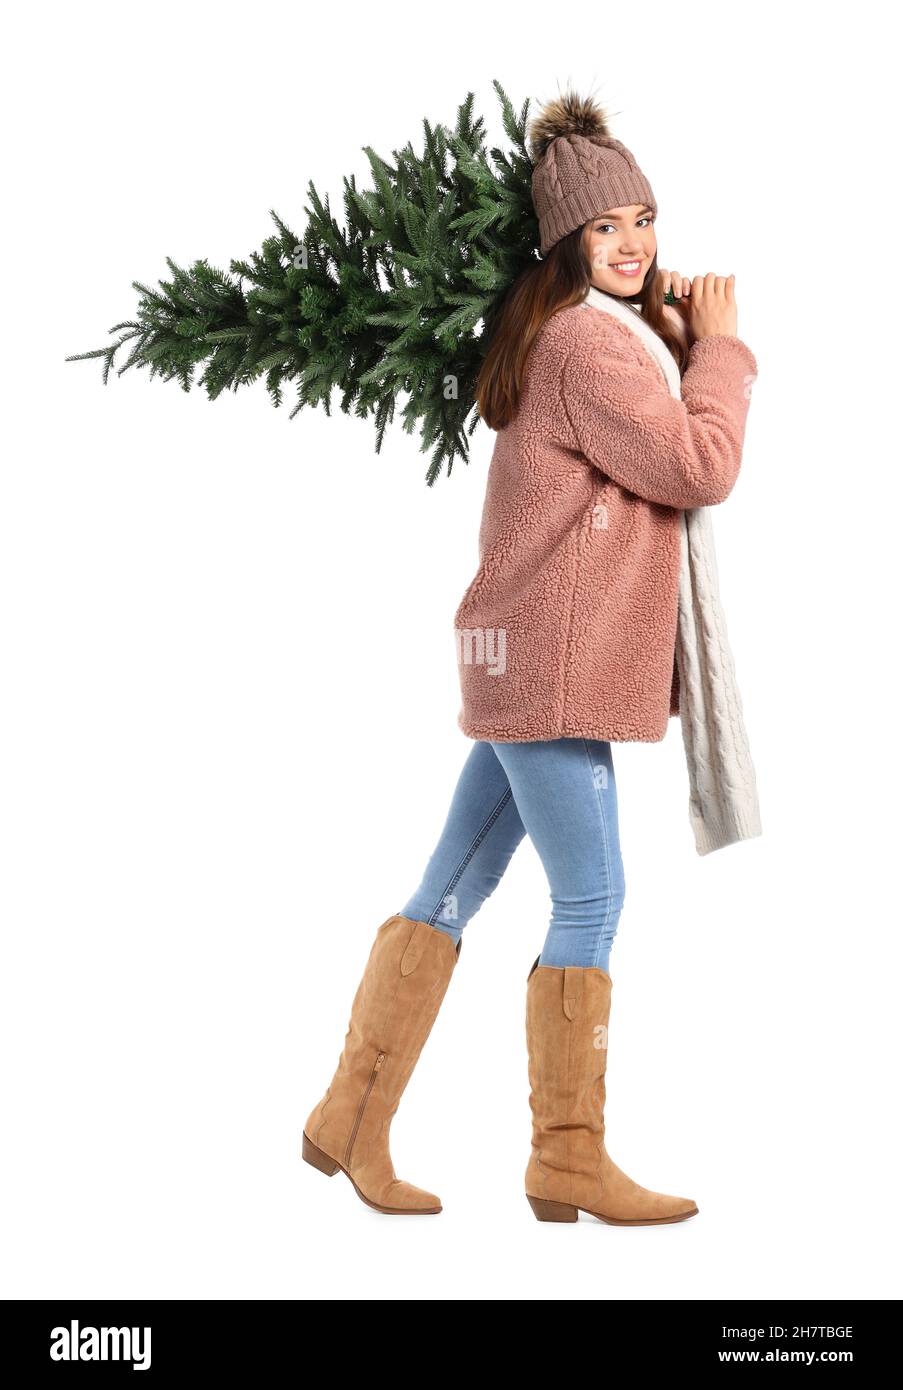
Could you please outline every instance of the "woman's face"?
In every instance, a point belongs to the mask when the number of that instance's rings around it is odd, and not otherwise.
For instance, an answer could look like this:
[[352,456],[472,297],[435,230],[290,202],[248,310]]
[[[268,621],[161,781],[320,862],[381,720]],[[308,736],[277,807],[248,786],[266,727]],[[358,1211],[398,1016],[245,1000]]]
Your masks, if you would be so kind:
[[630,296],[639,293],[657,248],[653,214],[646,205],[631,205],[607,210],[587,225],[587,247],[591,270],[591,283],[598,289],[617,295]]

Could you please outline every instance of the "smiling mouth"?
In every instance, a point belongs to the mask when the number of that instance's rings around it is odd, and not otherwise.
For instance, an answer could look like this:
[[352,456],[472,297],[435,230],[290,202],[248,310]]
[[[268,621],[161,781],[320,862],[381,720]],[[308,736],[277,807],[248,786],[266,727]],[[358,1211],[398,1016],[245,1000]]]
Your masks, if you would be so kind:
[[609,269],[626,276],[631,277],[639,274],[643,262],[639,260],[610,264]]

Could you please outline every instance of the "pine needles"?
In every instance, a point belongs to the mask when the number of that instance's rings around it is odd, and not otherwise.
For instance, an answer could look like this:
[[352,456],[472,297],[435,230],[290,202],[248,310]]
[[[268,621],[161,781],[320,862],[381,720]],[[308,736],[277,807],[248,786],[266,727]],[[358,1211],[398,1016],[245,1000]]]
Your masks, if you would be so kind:
[[133,368],[148,368],[151,377],[178,381],[185,391],[199,384],[211,399],[263,377],[273,405],[281,405],[287,392],[293,402],[291,417],[304,407],[321,405],[328,414],[336,390],[342,411],[375,420],[377,454],[398,404],[406,432],[420,431],[421,452],[430,452],[427,484],[469,457],[469,440],[479,419],[473,392],[493,316],[514,278],[538,256],[538,236],[530,189],[532,166],[525,141],[529,102],[517,113],[496,80],[508,149],[487,148],[483,119],[474,117],[472,93],[459,107],[454,129],[424,121],[422,153],[409,143],[386,160],[366,147],[373,186],[359,190],[353,177],[344,179],[342,225],[311,182],[308,187],[307,224],[299,237],[273,212],[276,233],[245,261],[232,261],[228,274],[199,259],[187,270],[167,259],[170,276],[155,288],[134,281],[139,298],[135,317],[111,328],[112,343],[66,360],[103,359],[103,381]]

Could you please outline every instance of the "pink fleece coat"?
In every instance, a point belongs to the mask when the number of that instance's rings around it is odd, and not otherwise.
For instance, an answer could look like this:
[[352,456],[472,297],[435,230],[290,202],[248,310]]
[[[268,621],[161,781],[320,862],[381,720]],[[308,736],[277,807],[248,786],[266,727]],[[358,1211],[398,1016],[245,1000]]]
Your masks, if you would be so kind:
[[730,494],[738,475],[755,358],[743,340],[726,334],[707,337],[693,343],[678,400],[671,395],[661,369],[634,332],[608,313],[580,304],[555,313],[543,326],[528,357],[524,386],[515,419],[496,435],[479,535],[479,567],[454,616],[462,701],[458,724],[469,738],[513,742],[573,737],[620,741],[660,741],[679,708],[679,684],[675,659],[681,509],[718,504]]

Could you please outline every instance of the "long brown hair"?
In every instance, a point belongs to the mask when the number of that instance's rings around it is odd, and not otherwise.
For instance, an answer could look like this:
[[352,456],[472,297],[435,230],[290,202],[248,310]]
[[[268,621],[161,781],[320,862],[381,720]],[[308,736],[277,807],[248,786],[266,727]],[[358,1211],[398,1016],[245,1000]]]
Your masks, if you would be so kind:
[[[490,342],[476,382],[476,395],[480,416],[494,431],[505,427],[514,417],[522,389],[528,355],[542,326],[555,313],[583,301],[591,284],[591,269],[586,245],[590,222],[557,241],[544,259],[522,272],[500,305],[490,330]],[[683,373],[689,349],[664,312],[664,299],[655,256],[638,293],[627,298],[639,307],[640,315],[665,342]]]

